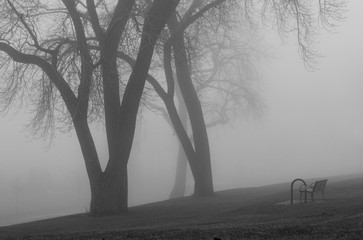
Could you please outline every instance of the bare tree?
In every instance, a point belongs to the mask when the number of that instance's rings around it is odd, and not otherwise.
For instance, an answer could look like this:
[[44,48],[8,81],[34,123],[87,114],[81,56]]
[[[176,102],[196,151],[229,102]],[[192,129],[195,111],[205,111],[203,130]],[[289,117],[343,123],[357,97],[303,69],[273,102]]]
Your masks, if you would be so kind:
[[[179,0],[156,0],[149,3],[140,36],[140,41],[134,66],[127,81],[121,82],[116,54],[123,37],[128,34],[127,25],[136,6],[135,0],[100,1],[96,4],[93,0],[81,1],[70,0],[56,1],[3,1],[1,3],[1,16],[0,37],[1,65],[4,75],[5,85],[1,96],[4,109],[8,108],[19,99],[33,107],[35,116],[32,122],[33,129],[45,133],[53,128],[55,118],[67,124],[72,123],[77,135],[83,155],[91,187],[91,198],[90,215],[116,214],[127,210],[127,165],[134,134],[137,112],[156,41],[166,22],[178,4]],[[105,122],[109,159],[105,170],[101,169],[100,163],[89,127],[89,121],[95,118],[103,118]],[[97,45],[101,51],[93,51],[89,45]],[[111,18],[103,18],[108,14]],[[111,19],[107,22],[101,20]]]
[[[169,0],[138,1],[134,0],[103,1],[85,0],[42,1],[38,0],[21,1],[0,0],[0,65],[3,75],[1,98],[3,110],[8,110],[13,104],[26,105],[35,115],[30,125],[35,132],[44,135],[59,127],[74,128],[78,138],[89,178],[91,189],[90,215],[102,215],[122,212],[127,209],[127,165],[134,134],[136,118],[145,84],[146,77],[165,104],[171,120],[189,161],[195,181],[195,195],[209,195],[213,193],[213,187],[208,139],[202,108],[197,92],[192,80],[187,40],[185,30],[212,9],[219,10],[237,3],[244,8],[245,17],[252,18],[252,12],[258,13],[265,20],[277,25],[281,35],[292,31],[296,32],[301,52],[308,66],[314,61],[315,52],[311,49],[314,34],[318,29],[319,23],[326,27],[332,27],[335,20],[340,20],[342,16],[340,11],[344,6],[344,0],[318,0],[314,2],[295,0],[236,1],[230,0],[197,0],[193,1]],[[106,169],[102,170],[88,123],[95,120],[104,120],[105,124],[109,157]],[[174,90],[173,67],[176,73],[178,82],[188,111],[195,143],[191,142],[178,115],[174,102]],[[163,66],[166,77],[166,91],[148,72],[156,44],[156,51],[163,50]],[[126,53],[125,57],[133,68],[125,67],[118,59],[122,53]],[[168,29],[163,28],[168,21]],[[178,14],[174,11],[178,6]]]
[[[224,81],[201,81],[197,74],[192,72],[195,66],[201,67],[198,63],[201,59],[194,50],[200,50],[205,51],[209,46],[199,44],[206,39],[200,36],[203,30],[215,34],[219,31],[224,34],[234,29],[235,18],[244,17],[251,23],[257,22],[256,16],[261,17],[265,23],[270,22],[277,26],[282,37],[289,32],[297,32],[297,38],[301,52],[307,66],[313,66],[315,55],[312,47],[315,30],[321,21],[325,23],[329,22],[328,27],[333,25],[328,21],[341,19],[341,11],[344,7],[344,1],[317,1],[317,7],[303,1],[238,1],[216,0],[206,1],[193,0],[189,1],[182,1],[177,11],[168,22],[168,31],[163,33],[164,43],[160,48],[166,81],[166,90],[150,75],[148,79],[150,83],[164,102],[172,124],[178,136],[190,164],[195,183],[194,195],[209,195],[213,193],[213,187],[208,140],[201,101],[204,94],[198,94],[198,89],[219,90],[225,94],[221,94],[225,101],[221,106],[211,105],[205,112],[216,117],[216,122],[225,122],[229,118],[227,113],[235,109],[242,102],[237,97],[236,91],[243,92],[240,96],[252,100],[254,95],[246,87]],[[178,115],[174,102],[174,89],[177,80],[189,115],[194,143],[190,140],[181,120]],[[235,53],[229,59],[237,60]],[[239,72],[243,76],[249,72]],[[192,42],[198,38],[200,42]],[[189,31],[194,26],[195,31]],[[243,63],[243,57],[238,60]],[[252,107],[254,101],[249,101]],[[176,77],[172,76],[175,70]],[[252,68],[243,68],[247,70]],[[225,56],[221,58],[227,59]]]
[[[168,26],[168,31],[164,31],[163,38],[164,41],[161,41],[161,49],[162,61],[167,85],[165,90],[159,82],[149,74],[148,80],[165,104],[171,122],[177,134],[187,156],[190,164],[195,182],[194,195],[199,196],[205,196],[213,194],[213,185],[211,171],[209,144],[202,111],[200,103],[189,74],[188,66],[185,64],[187,60],[184,44],[182,36],[177,36],[184,31],[179,29],[174,29],[173,23],[173,19],[177,17],[175,12],[173,16],[169,21]],[[175,88],[176,83],[173,76],[174,69],[173,66],[173,58],[174,60],[175,70],[179,85],[183,96],[187,94],[192,94],[192,98],[186,101],[193,131],[193,137],[194,143],[190,140],[182,121],[179,116],[174,102]],[[131,65],[135,64],[131,57],[124,53],[119,53],[120,57]],[[207,6],[196,13],[197,16],[202,16],[209,9],[215,5],[207,5]],[[185,10],[184,7],[189,5],[184,2],[179,5],[179,11]],[[196,8],[198,4],[192,3],[189,7]],[[188,24],[192,23],[198,18],[193,18]],[[177,39],[182,40],[182,45],[175,40]],[[189,14],[187,9],[185,14]],[[191,115],[190,111],[194,112]],[[179,65],[177,59],[179,59]]]
[[[256,94],[250,88],[222,78],[218,81],[199,81],[197,74],[193,74],[193,67],[198,66],[197,61],[203,62],[200,57],[195,57],[194,51],[200,49],[205,51],[209,47],[197,42],[206,43],[212,37],[201,37],[204,28],[218,37],[218,32],[227,35],[229,31],[236,30],[235,20],[238,14],[242,12],[252,25],[257,20],[253,18],[255,12],[260,13],[264,23],[271,23],[277,26],[279,33],[282,37],[291,32],[295,32],[300,51],[307,67],[312,69],[316,64],[315,60],[318,55],[314,50],[314,38],[321,26],[329,30],[335,27],[335,23],[344,19],[345,0],[320,0],[313,3],[298,0],[290,1],[272,1],[266,0],[261,4],[256,1],[246,1],[242,2],[230,1],[192,1],[184,15],[179,13],[179,19],[173,15],[168,25],[171,30],[171,38],[174,38],[172,44],[178,81],[189,113],[195,145],[195,151],[198,152],[197,139],[204,143],[208,141],[205,132],[200,130],[204,128],[202,120],[202,111],[199,107],[198,100],[193,93],[195,89],[203,103],[203,97],[210,96],[215,99],[217,95],[210,92],[211,88],[220,93],[221,100],[219,102],[224,104],[215,107],[209,99],[204,99],[209,105],[204,105],[204,116],[208,113],[214,115],[215,123],[228,121],[228,112],[232,112],[240,107],[242,103],[241,99],[251,107],[258,109],[259,101],[255,99]],[[229,60],[230,65],[225,64],[224,71],[232,72],[231,66],[235,67],[242,79],[248,80],[252,68],[238,52],[236,47],[225,51],[230,56],[216,55],[213,59],[217,65]],[[205,178],[203,181],[207,181],[210,166],[207,154],[201,154],[197,156]],[[208,6],[213,6],[201,17],[197,18],[199,13]],[[207,151],[206,145],[200,144],[202,151]],[[220,44],[216,47],[216,51],[224,47]],[[193,114],[201,117],[194,116],[195,127],[193,129]],[[198,18],[192,24],[188,25],[189,21]],[[194,89],[191,83],[194,78]],[[224,74],[220,72],[215,75]],[[195,27],[194,31],[189,30]]]
[[[206,120],[206,125],[207,129],[228,123],[231,117],[234,118],[242,113],[244,117],[251,116],[260,116],[263,110],[264,106],[263,102],[257,90],[257,81],[258,75],[253,63],[253,58],[260,55],[249,46],[244,46],[246,49],[230,46],[221,47],[222,43],[218,48],[211,47],[207,48],[210,54],[202,54],[211,58],[207,60],[205,56],[202,62],[210,62],[206,68],[196,68],[191,64],[192,72],[193,82],[196,87],[196,91],[203,107],[203,114]],[[182,197],[185,193],[186,185],[187,159],[181,145],[179,145],[179,149],[174,186],[170,194],[170,198]],[[186,110],[182,96],[176,93],[179,102],[178,109],[179,114],[185,128],[188,132],[188,122]],[[189,133],[191,141],[193,141],[192,133]]]

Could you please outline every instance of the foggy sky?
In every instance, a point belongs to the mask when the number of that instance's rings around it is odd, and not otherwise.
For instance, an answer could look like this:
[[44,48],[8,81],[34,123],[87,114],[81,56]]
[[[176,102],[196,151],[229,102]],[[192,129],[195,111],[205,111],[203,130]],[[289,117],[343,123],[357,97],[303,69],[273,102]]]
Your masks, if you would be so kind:
[[[305,69],[293,37],[289,37],[284,45],[275,33],[268,32],[264,44],[272,46],[273,60],[263,61],[260,66],[262,78],[259,84],[266,106],[263,116],[258,119],[236,119],[227,125],[209,130],[215,188],[246,187],[286,181],[299,177],[303,178],[320,177],[358,172],[362,171],[363,129],[363,54],[362,1],[350,1],[346,20],[336,29],[337,33],[322,33],[317,38],[317,49],[324,57],[318,59],[317,70],[309,72]],[[57,134],[56,138],[49,148],[39,140],[35,140],[23,129],[28,119],[20,111],[0,118],[0,221],[8,216],[27,211],[25,204],[34,204],[34,212],[43,208],[50,209],[55,206],[63,206],[63,213],[83,212],[89,203],[89,186],[81,153],[75,134]],[[129,166],[130,192],[130,205],[166,199],[172,186],[176,163],[177,149],[177,140],[172,130],[162,117],[147,113],[139,125]],[[48,203],[37,205],[37,198],[31,192],[30,185],[43,181],[47,183],[37,188]],[[96,138],[101,159],[107,159],[104,136]],[[100,136],[101,129],[93,131]],[[310,167],[316,165],[321,167]]]

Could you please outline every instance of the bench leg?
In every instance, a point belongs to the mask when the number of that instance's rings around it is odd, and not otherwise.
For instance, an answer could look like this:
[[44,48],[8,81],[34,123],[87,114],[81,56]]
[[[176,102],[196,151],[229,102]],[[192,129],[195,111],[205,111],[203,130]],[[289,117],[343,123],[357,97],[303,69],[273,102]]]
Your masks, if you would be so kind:
[[300,191],[300,202],[302,202],[302,195],[304,192],[304,203],[307,203],[307,192],[305,191]]
[[322,195],[325,202],[326,200],[324,195],[324,191],[322,191]]

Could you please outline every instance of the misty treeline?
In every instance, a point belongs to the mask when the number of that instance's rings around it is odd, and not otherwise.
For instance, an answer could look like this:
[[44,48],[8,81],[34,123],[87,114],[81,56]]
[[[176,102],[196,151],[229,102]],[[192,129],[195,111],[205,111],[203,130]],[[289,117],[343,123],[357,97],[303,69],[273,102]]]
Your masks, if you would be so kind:
[[[89,180],[91,192],[90,214],[96,216],[121,213],[127,211],[128,199],[127,167],[135,131],[137,115],[142,113],[140,104],[163,115],[174,129],[181,145],[180,154],[186,156],[194,179],[194,196],[208,196],[214,194],[207,126],[226,123],[233,112],[248,109],[259,109],[262,103],[253,85],[257,70],[253,66],[251,58],[254,51],[250,41],[241,40],[240,34],[249,35],[258,25],[265,24],[275,27],[281,36],[294,32],[301,54],[307,66],[313,66],[316,54],[313,47],[313,37],[321,26],[330,28],[343,17],[345,6],[344,0],[317,0],[313,1],[291,0],[147,0],[143,1],[135,0],[62,0],[49,1],[35,0],[24,1],[16,0],[0,0],[0,21],[1,106],[4,113],[12,107],[25,107],[34,115],[28,127],[35,136],[50,137],[59,130],[64,131],[74,130],[78,138]],[[91,122],[103,122],[105,129],[109,156],[106,167],[102,170],[90,127]],[[181,189],[176,196],[183,194]]]

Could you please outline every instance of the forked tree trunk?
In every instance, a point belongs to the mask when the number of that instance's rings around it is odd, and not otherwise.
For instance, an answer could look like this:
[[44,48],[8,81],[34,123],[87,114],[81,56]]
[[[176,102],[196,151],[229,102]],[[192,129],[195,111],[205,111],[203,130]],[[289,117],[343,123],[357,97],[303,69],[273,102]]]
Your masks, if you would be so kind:
[[[171,14],[174,11],[180,0],[155,0],[145,20],[139,51],[137,58],[128,82],[125,89],[122,102],[119,109],[119,99],[114,100],[111,93],[105,99],[105,114],[109,114],[106,118],[107,137],[110,157],[104,173],[90,176],[91,188],[91,203],[90,214],[97,216],[116,214],[127,211],[128,194],[127,183],[127,165],[135,131],[136,119],[139,105],[153,53],[155,44],[160,34]],[[106,71],[105,85],[112,94],[112,86],[107,85],[108,77],[112,77],[112,68],[110,71]],[[110,66],[103,66],[105,71]],[[106,100],[111,104],[107,105]],[[116,76],[117,71],[113,73]]]
[[117,214],[122,213],[127,211],[128,207],[128,203],[127,198],[128,194],[127,173],[127,168],[125,165],[122,170],[122,174],[118,173],[114,170],[113,176],[103,173],[93,185],[91,186],[91,192],[90,215],[95,216],[101,216]]
[[[89,180],[91,192],[91,199],[89,211],[89,214],[93,216],[100,216],[116,214],[127,211],[127,198],[128,194],[127,177],[127,161],[120,161],[121,164],[115,165],[115,167],[109,170],[103,172],[101,168],[95,146],[89,127],[87,123],[87,119],[83,119],[75,116],[74,121],[75,130],[80,144],[81,149],[85,162],[85,164]],[[114,153],[122,157],[126,158],[126,155]]]

